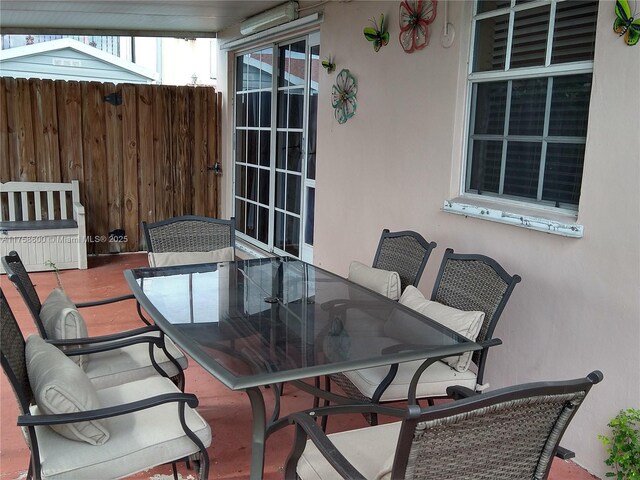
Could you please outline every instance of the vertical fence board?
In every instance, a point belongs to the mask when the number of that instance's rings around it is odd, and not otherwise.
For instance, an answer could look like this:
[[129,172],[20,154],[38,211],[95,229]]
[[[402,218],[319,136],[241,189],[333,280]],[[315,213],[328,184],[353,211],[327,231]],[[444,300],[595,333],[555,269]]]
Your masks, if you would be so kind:
[[[0,182],[5,183],[13,178],[12,165],[9,155],[9,127],[7,121],[7,106],[6,83],[4,78],[1,78],[0,87]],[[7,218],[6,213],[8,212],[3,212],[3,218]]]
[[193,158],[192,178],[193,186],[193,212],[197,215],[206,215],[207,180],[207,166],[208,162],[207,151],[207,119],[206,115],[207,109],[207,103],[206,90],[202,88],[196,88],[194,92],[193,117],[193,132],[194,138],[192,159]]
[[[218,216],[218,178],[207,167],[219,160],[220,110],[221,96],[212,88],[122,84],[118,85],[89,82],[33,80],[0,78],[0,177],[2,181],[80,181],[82,203],[85,204],[89,253],[106,253],[110,251],[137,251],[144,243],[140,235],[140,220],[155,221],[176,215],[193,214]],[[95,240],[108,238],[110,231],[123,229],[127,237],[126,244]],[[117,106],[105,103],[104,95],[121,92],[122,104]],[[31,199],[28,209],[35,208]]]
[[33,123],[34,154],[36,161],[36,177],[38,181],[49,182],[60,182],[61,178],[59,155],[58,126],[56,111],[56,94],[53,81],[49,80],[30,79],[29,81]]
[[88,234],[91,241],[88,245],[88,250],[95,254],[108,253],[108,244],[106,240],[108,232],[107,171],[104,116],[104,89],[102,84],[92,82],[82,84],[83,100],[83,120],[85,163],[85,177],[91,181],[85,182],[85,207],[87,211],[87,217],[91,216],[92,220],[88,225]]
[[[104,106],[105,118],[105,138],[107,170],[108,233],[123,229],[127,235],[123,222],[122,201],[124,196],[123,179],[122,119],[120,113],[121,107],[106,102]],[[122,252],[125,246],[120,242],[114,242],[110,236],[108,246],[109,252]],[[117,93],[119,89],[113,84],[107,82],[104,86],[105,94]]]
[[139,226],[138,183],[137,127],[137,104],[135,86],[131,85],[122,85],[122,126],[123,164],[124,208],[124,228],[127,235],[126,251],[136,251],[140,243]]
[[154,167],[155,163],[153,147],[153,96],[154,88],[149,85],[139,85],[135,87],[137,92],[138,124],[138,148],[139,160],[138,164],[139,180],[139,209],[140,221],[155,222],[155,188]]
[[172,203],[173,193],[173,180],[171,162],[171,88],[161,86],[155,88],[153,117],[154,121],[154,153],[156,166],[154,174],[155,184],[155,205],[156,221],[170,218],[173,214],[173,207]]
[[55,82],[57,115],[58,123],[59,155],[61,174],[61,181],[66,182],[73,180],[79,180],[81,188],[81,195],[84,195],[84,160],[83,149],[82,112],[81,85],[77,82],[69,82],[60,80]]

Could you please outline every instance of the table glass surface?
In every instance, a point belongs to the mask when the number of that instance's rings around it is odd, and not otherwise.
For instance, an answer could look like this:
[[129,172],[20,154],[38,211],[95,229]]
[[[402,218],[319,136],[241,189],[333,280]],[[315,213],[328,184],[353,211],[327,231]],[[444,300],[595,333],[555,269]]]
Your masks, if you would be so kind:
[[128,270],[125,275],[134,295],[160,328],[190,356],[229,388],[241,389],[326,374],[426,358],[434,355],[453,354],[480,349],[479,345],[430,319],[383,296],[329,272],[298,260],[282,258],[266,258],[223,263]]

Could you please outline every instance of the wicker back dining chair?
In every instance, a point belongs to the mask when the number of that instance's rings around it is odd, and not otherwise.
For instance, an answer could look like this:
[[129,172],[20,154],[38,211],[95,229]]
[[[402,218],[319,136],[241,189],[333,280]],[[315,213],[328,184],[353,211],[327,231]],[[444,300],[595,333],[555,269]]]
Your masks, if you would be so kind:
[[409,231],[390,232],[389,229],[384,229],[381,236],[373,262],[373,267],[384,270],[398,272],[401,284],[401,293],[409,285],[417,286],[424,271],[426,264],[433,249],[437,246],[436,242],[429,242],[417,232]]
[[[456,254],[450,247],[445,252],[433,290],[431,300],[459,310],[484,312],[484,319],[475,342],[486,344],[483,349],[475,352],[470,359],[475,366],[464,371],[459,371],[439,360],[428,367],[420,377],[415,393],[417,398],[425,398],[433,405],[433,398],[447,397],[446,388],[457,384],[479,391],[486,388],[483,377],[489,348],[498,342],[491,343],[496,325],[516,284],[521,281],[520,275],[509,275],[497,261],[487,256],[476,254]],[[409,386],[414,374],[422,365],[423,361],[413,361],[386,367],[378,367],[335,374],[325,378],[325,385],[330,389],[331,382],[336,383],[348,397],[361,401],[380,403],[408,400]],[[375,414],[365,416],[370,423],[374,425],[378,422]]]
[[[510,297],[515,287],[521,280],[520,274],[511,275],[497,262],[488,256],[476,254],[457,254],[449,247],[445,252],[432,292],[431,300],[456,309],[466,311],[481,311],[486,314],[475,342],[485,342],[492,339],[495,328]],[[477,367],[477,377],[476,381],[478,388],[482,389],[485,366],[488,352],[488,348],[473,352],[472,361]]]
[[[176,384],[183,390],[185,381],[184,371],[188,366],[187,357],[154,325],[147,325],[137,329],[119,332],[99,337],[87,337],[76,341],[74,345],[87,345],[93,342],[104,346],[102,351],[91,354],[85,367],[87,373],[94,381],[104,385],[112,385],[161,373],[173,378]],[[13,251],[1,259],[7,276],[21,296],[28,309],[41,337],[51,341],[59,341],[61,347],[65,341],[68,347],[73,339],[68,336],[70,331],[86,331],[86,326],[82,328],[71,328],[69,319],[59,317],[59,321],[65,324],[56,328],[56,324],[50,322],[50,328],[46,327],[41,315],[42,310],[47,301],[42,302],[28,273],[17,252]],[[75,304],[69,303],[77,309],[102,306],[133,298],[127,295],[103,300]],[[84,320],[73,315],[73,321],[84,324]],[[105,346],[111,342],[110,347]]]
[[370,411],[402,418],[399,422],[326,435],[313,418],[328,412],[296,413],[291,418],[296,427],[294,443],[285,466],[285,479],[294,480],[346,478],[357,480],[376,478],[436,480],[480,479],[507,480],[543,480],[547,478],[561,439],[567,427],[593,385],[604,379],[601,371],[594,371],[585,378],[565,381],[535,383],[506,388],[480,395],[466,389],[450,388],[448,393],[456,398],[470,397],[423,409],[413,404],[405,410],[377,405],[357,407],[331,407],[336,414]]
[[[208,479],[209,461],[206,448],[211,442],[211,429],[207,422],[195,411],[198,401],[194,395],[181,393],[175,385],[166,378],[155,376],[101,389],[95,387],[80,368],[61,352],[34,334],[26,341],[1,289],[0,291],[0,359],[3,370],[14,392],[19,410],[17,425],[21,427],[30,452],[30,463],[26,479],[71,478],[88,478],[97,479],[118,478],[167,463],[174,463],[174,479],[176,461],[189,458],[197,465],[198,477]],[[64,433],[60,428],[68,425]]]
[[[203,263],[206,259],[198,260],[197,253],[217,252],[224,254],[219,260],[233,260],[235,256],[235,218],[232,217],[228,220],[200,216],[189,215],[175,217],[153,223],[141,222],[151,263],[154,254],[193,254],[193,263]],[[172,259],[166,261],[165,264],[175,264]]]

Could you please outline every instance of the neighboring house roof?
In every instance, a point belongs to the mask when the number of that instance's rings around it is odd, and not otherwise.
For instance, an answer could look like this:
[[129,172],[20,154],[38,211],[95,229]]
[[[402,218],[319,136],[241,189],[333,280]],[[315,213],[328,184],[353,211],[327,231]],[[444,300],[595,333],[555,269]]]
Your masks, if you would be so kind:
[[159,78],[157,73],[128,61],[82,43],[72,39],[67,38],[4,50],[0,50],[0,77],[55,79],[123,83],[153,83]]

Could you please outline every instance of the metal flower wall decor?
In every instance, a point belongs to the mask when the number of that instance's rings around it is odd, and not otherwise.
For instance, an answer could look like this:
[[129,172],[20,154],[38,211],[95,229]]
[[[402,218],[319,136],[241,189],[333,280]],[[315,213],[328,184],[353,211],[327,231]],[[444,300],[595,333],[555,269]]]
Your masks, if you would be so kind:
[[357,81],[350,73],[348,69],[343,69],[337,76],[336,83],[332,88],[332,105],[334,109],[334,114],[337,121],[341,124],[345,123],[348,119],[354,116],[357,106],[357,102],[356,98],[357,92]]
[[420,50],[427,46],[429,41],[429,25],[436,19],[437,0],[405,0],[400,3],[399,12],[400,35],[399,36],[400,44],[406,53],[411,53],[416,50]]

